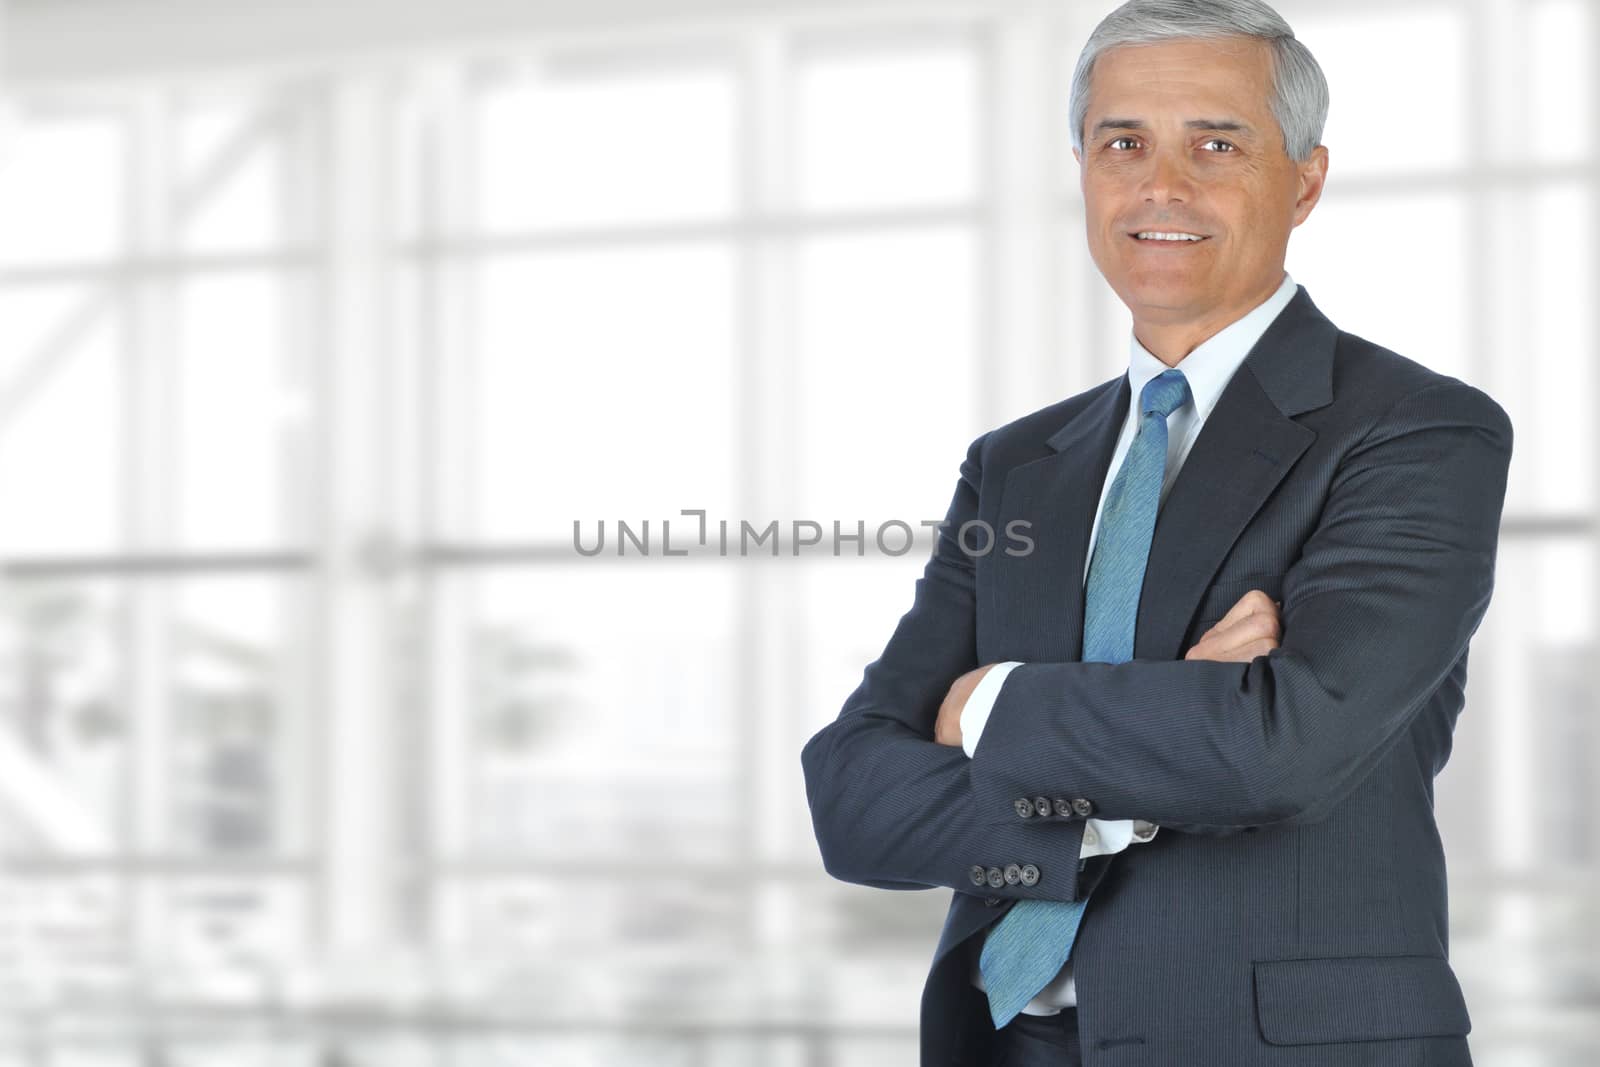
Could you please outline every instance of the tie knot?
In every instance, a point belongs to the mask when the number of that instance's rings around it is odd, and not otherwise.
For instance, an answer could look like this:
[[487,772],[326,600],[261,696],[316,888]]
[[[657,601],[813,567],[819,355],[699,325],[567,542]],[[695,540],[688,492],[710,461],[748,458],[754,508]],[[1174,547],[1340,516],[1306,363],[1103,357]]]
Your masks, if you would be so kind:
[[1186,378],[1180,370],[1173,368],[1161,373],[1146,383],[1141,392],[1141,414],[1148,414],[1154,412],[1166,417],[1183,404],[1190,397],[1190,390]]

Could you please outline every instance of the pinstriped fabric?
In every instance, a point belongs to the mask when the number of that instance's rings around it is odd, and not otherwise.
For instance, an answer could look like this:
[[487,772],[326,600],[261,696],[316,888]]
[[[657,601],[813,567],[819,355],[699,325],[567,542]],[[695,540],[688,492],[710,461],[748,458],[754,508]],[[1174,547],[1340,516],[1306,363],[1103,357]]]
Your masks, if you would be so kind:
[[[1084,662],[1122,663],[1132,658],[1137,612],[1159,503],[1168,450],[1167,417],[1189,399],[1190,389],[1182,372],[1172,368],[1151,379],[1140,392],[1141,419],[1137,434],[1107,494],[1085,590]],[[1003,1028],[1059,972],[1068,959],[1088,899],[1079,901],[1019,900],[987,937],[979,959],[995,1029]]]

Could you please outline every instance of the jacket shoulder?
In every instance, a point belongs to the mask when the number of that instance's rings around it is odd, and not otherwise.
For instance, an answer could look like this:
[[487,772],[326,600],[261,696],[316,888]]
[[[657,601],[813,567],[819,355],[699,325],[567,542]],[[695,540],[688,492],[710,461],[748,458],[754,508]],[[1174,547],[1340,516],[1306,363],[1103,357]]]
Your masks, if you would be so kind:
[[1459,378],[1436,370],[1358,335],[1340,329],[1334,365],[1334,401],[1350,411],[1362,413],[1370,425],[1420,393],[1471,414],[1509,435],[1512,422],[1503,407],[1482,389]]

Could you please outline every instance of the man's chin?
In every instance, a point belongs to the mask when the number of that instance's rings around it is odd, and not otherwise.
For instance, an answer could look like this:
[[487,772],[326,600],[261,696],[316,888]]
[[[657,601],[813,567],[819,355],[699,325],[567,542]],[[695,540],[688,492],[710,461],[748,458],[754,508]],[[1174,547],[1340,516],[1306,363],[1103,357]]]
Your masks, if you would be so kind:
[[1189,318],[1203,305],[1204,288],[1198,285],[1159,283],[1136,284],[1128,289],[1124,302],[1137,317],[1149,321],[1182,320]]

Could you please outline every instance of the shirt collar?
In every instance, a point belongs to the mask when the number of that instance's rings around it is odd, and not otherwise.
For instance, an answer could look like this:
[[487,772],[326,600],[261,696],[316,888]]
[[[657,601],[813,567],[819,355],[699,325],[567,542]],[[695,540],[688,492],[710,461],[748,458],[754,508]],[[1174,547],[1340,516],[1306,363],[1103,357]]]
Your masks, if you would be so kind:
[[[1206,416],[1237,369],[1271,323],[1296,294],[1297,284],[1286,271],[1283,280],[1277,290],[1262,303],[1203,342],[1180,361],[1177,368],[1183,372],[1189,386],[1197,414],[1201,419]],[[1128,371],[1133,410],[1137,411],[1143,387],[1153,378],[1169,368],[1141,344],[1130,328],[1130,359]]]

